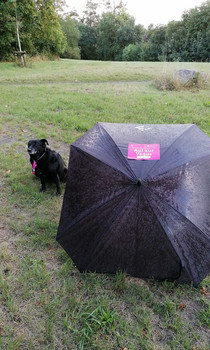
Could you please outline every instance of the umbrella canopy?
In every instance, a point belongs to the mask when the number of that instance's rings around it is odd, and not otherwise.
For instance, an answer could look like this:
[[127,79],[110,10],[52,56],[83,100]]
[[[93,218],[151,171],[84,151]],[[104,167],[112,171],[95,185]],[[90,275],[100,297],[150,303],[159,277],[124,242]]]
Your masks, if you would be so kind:
[[210,138],[195,125],[150,125],[98,123],[71,146],[68,176],[58,231],[57,240],[67,252],[81,272],[90,271],[114,273],[118,270],[122,270],[131,275],[143,278],[167,279],[172,280],[176,279],[180,282],[192,282],[196,287],[210,271],[210,199],[209,191],[210,187]]

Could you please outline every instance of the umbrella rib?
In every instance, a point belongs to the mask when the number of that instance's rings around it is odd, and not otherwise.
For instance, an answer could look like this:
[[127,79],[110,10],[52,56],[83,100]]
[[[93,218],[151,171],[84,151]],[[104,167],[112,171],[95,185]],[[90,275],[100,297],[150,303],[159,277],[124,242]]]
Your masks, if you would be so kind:
[[153,192],[147,187],[147,188],[151,194],[157,197],[168,206],[173,210],[183,217],[185,221],[187,221],[191,223],[198,231],[199,229],[199,232],[203,234],[208,238],[210,237],[204,232],[189,219],[185,216],[179,211],[175,208],[169,203],[164,199],[162,198],[157,194]]
[[[186,268],[185,262],[183,260],[182,255],[179,250],[179,248],[177,248],[174,244],[173,240],[171,240],[170,236],[168,236],[162,224],[159,220],[158,216],[154,210],[147,196],[145,195],[147,194],[144,194],[145,198],[146,198],[149,205],[154,214],[158,220],[159,223],[163,230],[164,233],[165,231],[165,234],[170,241],[175,251],[181,262],[182,266]],[[187,271],[191,276],[192,278],[192,274],[191,271],[188,267],[187,265]],[[180,270],[180,274],[181,276],[181,272]],[[153,194],[151,191],[150,192]]]
[[[177,141],[178,140],[182,137],[183,137],[183,135],[190,131],[193,126],[194,128],[194,124],[192,125],[190,125],[190,127],[184,131],[183,132],[179,137],[174,140],[171,144],[161,156],[161,162],[163,159],[164,161],[164,157],[171,149],[171,148]],[[150,174],[151,172],[155,167],[158,163],[159,166],[160,162],[160,161],[156,161],[155,163],[150,170]]]
[[177,169],[183,166],[184,165],[188,164],[195,163],[200,160],[202,160],[206,158],[210,158],[210,154],[197,158],[193,159],[189,161],[187,161],[173,168],[167,170],[159,174],[154,176],[154,177],[149,178],[149,181],[156,178],[157,177],[158,179],[158,177],[168,173],[173,170]]
[[[116,171],[117,171],[125,176],[127,175],[124,172],[117,168],[113,166],[109,163],[103,160],[103,161],[92,154],[88,152],[88,155],[91,156],[91,157],[96,159],[100,162],[102,162],[108,166]],[[132,176],[130,177],[130,181],[131,180],[135,183],[136,183],[138,179],[137,178],[134,173],[131,172]],[[77,145],[71,145],[74,147],[84,153],[86,153],[86,151],[84,149]]]
[[[132,175],[132,179],[133,177],[136,181],[136,177],[137,178],[135,174],[131,168],[125,157],[124,157],[122,153],[118,147],[114,140],[111,136],[101,124],[99,122],[99,129],[101,128],[107,135],[109,140],[115,145],[115,154],[117,154],[117,155],[120,159],[122,163],[130,173]],[[101,134],[104,139],[104,136],[101,132]],[[117,151],[118,149],[118,153]]]
[[98,235],[96,240],[94,245],[86,258],[83,262],[83,266],[82,268],[83,270],[85,266],[87,266],[93,254],[97,249],[100,246],[101,242],[114,223],[121,213],[123,209],[135,192],[135,191],[134,187],[130,192],[130,195],[127,197],[118,205],[119,211],[116,215],[113,214],[114,220],[109,221],[109,224],[106,225],[105,229],[102,230],[102,234],[101,232],[99,237]]
[[[159,220],[159,218],[155,211],[154,211],[153,207],[150,202],[150,201],[147,196],[145,192],[144,194],[144,198],[145,197],[152,211],[158,220],[159,223],[163,230],[164,233],[165,231],[165,230],[163,226]],[[174,248],[178,256],[180,255],[177,253],[176,247],[174,247],[173,243],[170,239],[170,241]],[[165,235],[168,237],[166,233]],[[151,191],[150,192],[153,194]]]
[[[113,199],[118,197],[126,192],[126,190],[125,189],[116,193],[110,197],[104,202],[102,204],[98,205],[98,203],[96,203],[91,207],[89,209],[84,215],[79,215],[74,219],[72,221],[67,227],[63,233],[64,236],[66,232],[73,226],[81,221],[86,217],[94,212],[96,208],[98,209],[102,207],[106,204],[107,204],[113,200]],[[127,192],[129,193],[131,190],[131,189]],[[132,188],[133,190],[133,187]]]
[[[165,205],[170,207],[170,208],[181,216],[184,220],[185,221],[189,222],[192,226],[208,239],[209,239],[209,236],[198,227],[190,220],[181,213],[171,205],[168,203],[163,199],[161,197],[154,193],[149,189],[148,189],[150,193],[156,197],[158,197]],[[181,258],[182,257],[186,258],[185,257],[183,253],[181,253],[181,257],[180,258],[180,254],[177,253],[177,249],[174,245],[172,239],[171,241],[170,236],[167,235],[176,252],[180,259],[182,264],[182,267],[185,267],[187,271],[190,275],[192,278],[193,276],[193,274],[191,270],[190,265],[185,263]],[[150,206],[154,213],[156,217],[158,217],[157,216],[151,205]],[[163,228],[162,224],[160,222],[161,227]],[[147,197],[148,203],[149,201]],[[187,261],[187,259],[184,260]]]

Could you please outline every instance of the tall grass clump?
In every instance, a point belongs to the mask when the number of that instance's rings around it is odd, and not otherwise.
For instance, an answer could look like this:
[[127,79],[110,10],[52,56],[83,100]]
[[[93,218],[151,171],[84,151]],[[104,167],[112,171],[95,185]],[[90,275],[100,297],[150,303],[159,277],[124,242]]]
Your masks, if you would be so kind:
[[192,76],[192,78],[185,82],[183,82],[174,74],[168,74],[166,73],[159,76],[154,80],[154,84],[157,89],[161,91],[171,91],[175,90],[178,91],[184,89],[203,89],[207,86],[208,82],[208,76],[202,73],[196,72],[195,76]]

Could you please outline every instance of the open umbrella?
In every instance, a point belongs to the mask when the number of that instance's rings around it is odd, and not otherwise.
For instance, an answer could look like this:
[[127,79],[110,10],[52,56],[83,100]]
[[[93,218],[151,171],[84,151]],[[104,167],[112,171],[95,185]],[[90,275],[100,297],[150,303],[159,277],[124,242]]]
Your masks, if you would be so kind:
[[181,282],[192,282],[196,287],[210,270],[210,138],[195,125],[150,125],[98,123],[71,146],[68,176],[58,231],[57,240],[70,256],[80,271],[90,271],[114,273],[118,270],[122,270],[131,275],[146,278],[177,280]]

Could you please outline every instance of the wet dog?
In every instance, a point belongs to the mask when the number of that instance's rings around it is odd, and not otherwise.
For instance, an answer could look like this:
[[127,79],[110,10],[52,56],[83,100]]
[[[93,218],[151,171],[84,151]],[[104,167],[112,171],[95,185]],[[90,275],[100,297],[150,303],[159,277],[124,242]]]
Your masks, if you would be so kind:
[[36,139],[38,140],[30,140],[28,143],[28,152],[30,156],[30,161],[32,165],[32,170],[35,175],[40,178],[41,182],[41,186],[40,191],[45,191],[46,187],[46,181],[50,181],[55,183],[57,191],[56,194],[60,196],[61,192],[60,181],[66,182],[67,172],[67,168],[65,163],[60,154],[54,151],[47,147],[48,143],[47,139],[40,139],[42,140]]

